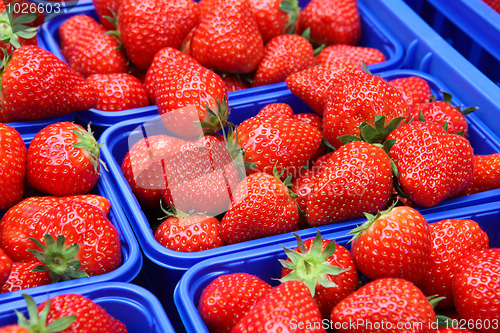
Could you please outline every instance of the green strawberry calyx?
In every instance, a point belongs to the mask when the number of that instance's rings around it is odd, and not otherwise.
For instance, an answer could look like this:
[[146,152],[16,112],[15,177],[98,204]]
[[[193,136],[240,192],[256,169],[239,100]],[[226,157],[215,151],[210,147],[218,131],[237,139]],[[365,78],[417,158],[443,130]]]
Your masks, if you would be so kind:
[[293,185],[292,183],[293,175],[291,174],[287,176],[283,181],[284,171],[280,173],[278,172],[277,167],[277,163],[279,162],[276,162],[273,168],[273,176],[282,182],[285,187],[287,188],[289,197],[293,199],[295,199],[299,196],[291,190]]
[[390,207],[385,210],[379,211],[378,211],[376,215],[371,214],[365,212],[364,214],[367,220],[362,225],[358,226],[349,232],[348,235],[352,234],[353,236],[349,242],[349,243],[353,241],[359,237],[362,233],[371,228],[372,225],[381,217],[390,213],[395,206],[399,200],[395,200],[391,205]]
[[301,8],[299,7],[298,2],[297,0],[282,0],[279,6],[280,10],[288,14],[288,22],[286,26],[285,27],[285,33],[287,34],[291,34],[295,33],[296,25],[298,18],[299,13]]
[[350,270],[352,268],[342,268],[328,263],[327,261],[335,252],[335,241],[330,241],[323,251],[323,242],[319,230],[308,251],[299,235],[295,234],[299,251],[283,248],[289,260],[279,260],[283,267],[292,271],[278,281],[282,283],[293,280],[302,281],[309,289],[313,298],[318,284],[327,288],[338,286],[327,277],[329,276],[336,276]]
[[48,299],[43,309],[38,314],[38,309],[36,304],[31,296],[24,294],[21,296],[23,296],[27,304],[29,319],[26,318],[22,313],[17,310],[15,310],[18,320],[18,325],[26,329],[31,333],[49,333],[62,332],[71,326],[76,319],[76,315],[67,316],[56,319],[51,324],[47,326],[47,318],[50,308],[50,299]]
[[105,164],[100,158],[100,148],[102,145],[97,142],[93,135],[93,133],[91,130],[91,125],[89,122],[87,131],[83,130],[78,127],[73,130],[73,133],[81,140],[76,143],[72,147],[82,149],[90,154],[91,161],[95,172],[99,174],[99,163],[101,163],[107,172],[107,168]]
[[208,117],[208,121],[203,121],[195,123],[201,127],[205,135],[211,135],[216,133],[227,124],[227,120],[229,116],[230,110],[226,96],[224,96],[222,101],[222,103],[218,97],[216,98],[217,106],[217,112],[214,112],[206,102],[204,106],[206,109]]
[[176,208],[171,204],[168,209],[164,207],[162,201],[160,201],[160,208],[165,215],[165,216],[159,218],[159,220],[162,220],[171,217],[177,217],[180,219],[186,219],[195,214],[191,212],[189,213],[184,212],[179,209]]
[[222,134],[228,151],[233,161],[240,166],[243,162],[243,168],[237,168],[241,179],[245,177],[245,170],[253,170],[257,169],[257,166],[254,162],[244,161],[245,150],[239,145],[239,136],[237,128],[235,130],[233,124],[229,122],[225,122],[228,127],[227,135],[224,127],[222,127]]
[[347,143],[355,141],[364,141],[370,143],[382,143],[386,144],[386,139],[389,134],[398,127],[399,127],[402,121],[406,119],[406,117],[396,117],[391,120],[386,124],[385,116],[381,115],[376,115],[373,119],[373,125],[367,122],[363,122],[359,125],[360,135],[359,137],[354,135],[343,135],[336,138],[343,143]]
[[37,33],[37,28],[27,26],[26,24],[34,22],[38,16],[34,13],[28,14],[13,18],[6,9],[0,16],[0,41],[5,43],[10,44],[16,48],[21,48],[19,38],[29,39],[35,37]]
[[53,284],[62,280],[66,281],[79,278],[88,277],[88,274],[80,269],[81,266],[79,261],[74,259],[78,253],[79,247],[77,243],[75,243],[65,247],[65,235],[58,235],[55,240],[50,234],[45,234],[44,237],[45,245],[40,240],[33,238],[28,239],[32,241],[42,250],[30,250],[42,264],[37,266],[32,270],[35,272],[44,272],[48,271]]

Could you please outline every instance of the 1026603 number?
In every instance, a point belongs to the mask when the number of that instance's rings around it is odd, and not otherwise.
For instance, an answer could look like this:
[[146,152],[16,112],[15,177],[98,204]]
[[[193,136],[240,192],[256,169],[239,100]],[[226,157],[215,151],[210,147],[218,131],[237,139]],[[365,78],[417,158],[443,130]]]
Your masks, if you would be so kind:
[[452,319],[446,322],[446,328],[453,329],[457,329],[480,330],[496,330],[500,329],[500,319],[485,319],[481,320],[477,319],[476,320],[472,319],[466,320],[468,319]]
[[22,14],[57,14],[61,13],[62,9],[61,7],[61,3],[55,2],[54,3],[50,2],[45,3],[23,2],[15,2],[6,4],[6,10],[11,13]]

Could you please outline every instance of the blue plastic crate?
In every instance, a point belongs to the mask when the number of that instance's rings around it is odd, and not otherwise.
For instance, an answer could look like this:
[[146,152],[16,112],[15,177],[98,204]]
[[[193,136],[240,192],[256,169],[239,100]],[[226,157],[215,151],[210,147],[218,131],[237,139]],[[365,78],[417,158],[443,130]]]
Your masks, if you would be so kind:
[[[199,299],[204,288],[217,277],[225,274],[238,273],[248,273],[259,277],[272,285],[278,285],[275,279],[281,277],[281,265],[277,259],[287,259],[281,245],[276,244],[271,246],[243,251],[237,253],[216,258],[212,258],[195,265],[184,274],[174,292],[174,300],[187,332],[198,333],[209,332],[197,309]],[[492,203],[425,215],[424,216],[430,224],[447,218],[458,219],[471,219],[477,222],[484,231],[489,235],[490,247],[500,247],[500,228],[498,224],[500,217],[500,206],[496,203]],[[339,244],[350,249],[347,242],[352,238],[344,233],[322,233],[322,238],[334,240]],[[296,241],[291,241],[281,244],[288,248],[296,248]],[[357,223],[363,223],[360,219]]]
[[[34,298],[35,304],[40,304],[50,298],[63,294],[80,294],[90,299],[105,309],[110,315],[124,323],[129,333],[141,333],[145,332],[158,333],[171,333],[175,332],[166,314],[157,298],[151,293],[143,288],[132,284],[116,282],[94,284],[92,287],[78,287],[37,294]],[[14,310],[17,310],[27,316],[26,303],[23,297],[19,296],[12,300],[1,305],[0,316],[0,327],[18,322]]]
[[[100,142],[104,144],[101,149],[103,159],[111,172],[106,177],[114,177],[109,182],[114,182],[117,186],[108,195],[117,197],[118,201],[122,202],[125,211],[145,255],[149,260],[144,260],[144,272],[150,287],[165,305],[171,303],[172,292],[176,283],[184,272],[197,262],[230,253],[236,253],[244,249],[255,249],[266,245],[280,243],[294,238],[290,233],[221,247],[196,253],[184,253],[173,251],[162,246],[155,239],[146,214],[141,208],[131,190],[121,171],[121,164],[128,150],[130,139],[132,144],[142,137],[142,129],[137,133],[138,128],[142,123],[147,123],[158,117],[151,116],[124,121],[109,128],[102,134]],[[248,91],[237,92],[229,102],[232,109],[229,120],[236,124],[255,115],[267,104],[281,102],[290,104],[296,113],[311,112],[310,108],[291,93],[287,86],[283,85],[271,91],[254,94]],[[467,116],[469,123],[469,138],[477,154],[488,154],[500,152],[500,139],[479,120],[473,113]],[[500,200],[500,189],[448,200],[435,207],[419,209],[423,212],[445,211],[449,209]],[[381,75],[388,80],[412,75],[420,76],[429,82],[433,93],[437,94],[441,88],[454,93],[433,76],[413,70],[392,70]],[[320,227],[321,232],[334,232],[340,230],[350,229],[356,221],[349,221]],[[302,235],[314,235],[316,229],[309,229],[298,231]],[[461,103],[460,94],[454,94],[456,103]],[[170,318],[175,318],[175,313],[167,312]]]
[[[38,295],[50,293],[62,289],[83,286],[87,288],[93,288],[93,285],[100,282],[132,282],[139,274],[142,267],[143,260],[140,248],[121,206],[123,204],[113,196],[108,195],[109,189],[112,189],[114,185],[104,176],[107,171],[103,170],[100,178],[96,186],[90,193],[100,195],[110,200],[111,208],[108,217],[110,221],[117,229],[120,236],[120,241],[122,256],[122,262],[120,266],[113,271],[100,275],[67,281],[63,281],[48,285],[0,294],[0,304],[2,308],[4,303],[17,298],[23,294]],[[22,136],[27,146],[29,145],[36,132],[28,136],[23,134]],[[0,219],[4,215],[5,211],[0,211]]]
[[[362,19],[362,26],[363,32],[359,45],[364,46],[377,48],[385,54],[387,60],[385,62],[368,66],[372,72],[376,73],[387,70],[399,68],[402,62],[404,51],[401,45],[393,35],[384,26],[381,20],[375,19],[373,14],[360,4],[360,11]],[[78,121],[85,123],[91,122],[95,127],[97,135],[101,133],[104,129],[121,121],[129,119],[133,117],[158,114],[155,106],[146,107],[114,112],[102,111],[95,109],[78,112],[77,117]],[[65,61],[59,45],[59,26],[70,17],[74,15],[84,14],[89,15],[97,19],[97,15],[92,5],[82,5],[68,13],[60,16],[50,21],[43,26],[40,33],[49,50],[61,59]],[[251,91],[255,94],[274,89],[272,84],[267,86],[245,89]],[[304,6],[310,1],[301,1],[301,5]],[[232,92],[229,96],[231,99]]]

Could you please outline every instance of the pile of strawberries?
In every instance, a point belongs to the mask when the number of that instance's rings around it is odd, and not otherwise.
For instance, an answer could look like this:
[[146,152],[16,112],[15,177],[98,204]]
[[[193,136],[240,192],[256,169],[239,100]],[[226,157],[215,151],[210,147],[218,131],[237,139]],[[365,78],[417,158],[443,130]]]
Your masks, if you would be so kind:
[[[271,285],[258,277],[247,273],[221,274],[203,290],[199,300],[198,309],[210,332],[268,332],[280,330],[290,332],[396,332],[499,332],[500,318],[498,314],[498,300],[500,284],[500,248],[489,248],[488,236],[475,221],[446,219],[429,225],[425,218],[413,208],[400,206],[390,208],[373,216],[367,214],[367,221],[351,232],[350,250],[332,240],[322,239],[318,231],[316,238],[303,241],[297,236],[298,247],[294,249],[285,249],[288,260],[280,260],[282,265],[281,277]],[[271,266],[262,269],[274,270]]]

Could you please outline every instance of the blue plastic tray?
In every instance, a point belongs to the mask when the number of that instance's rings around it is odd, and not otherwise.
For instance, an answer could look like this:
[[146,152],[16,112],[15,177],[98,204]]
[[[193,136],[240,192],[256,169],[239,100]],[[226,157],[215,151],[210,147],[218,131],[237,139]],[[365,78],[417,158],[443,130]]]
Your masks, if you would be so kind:
[[[47,300],[48,297],[53,297],[57,295],[71,293],[80,294],[90,299],[105,309],[111,315],[125,324],[129,333],[141,333],[145,332],[158,333],[171,333],[175,332],[159,301],[153,294],[141,287],[128,283],[112,282],[110,283],[102,283],[96,284],[91,287],[78,287],[37,294],[34,298],[35,302],[39,304]],[[13,310],[18,310],[27,316],[25,299],[20,296],[9,302],[2,304],[0,312],[0,327],[11,324],[17,323],[17,318]]]
[[[116,199],[116,197],[108,195],[109,189],[114,187],[106,177],[101,176],[96,186],[90,193],[101,195],[109,199],[111,204],[111,209],[107,218],[112,222],[119,232],[122,255],[122,264],[116,270],[100,275],[68,281],[64,281],[47,285],[23,290],[0,294],[0,304],[3,309],[3,303],[19,297],[23,294],[44,294],[54,292],[60,289],[83,286],[93,289],[93,285],[100,282],[130,282],[136,278],[141,270],[143,261],[141,251],[133,232],[124,213],[121,206],[121,202]],[[32,133],[29,137],[22,135],[22,136],[28,146],[35,134]],[[4,215],[5,211],[0,211],[0,219]],[[107,173],[103,169],[103,174]]]
[[[383,52],[387,59],[385,62],[368,66],[372,72],[376,73],[387,70],[399,68],[402,62],[404,51],[401,45],[393,35],[381,24],[381,20],[375,19],[373,14],[360,4],[360,11],[362,19],[362,25],[363,33],[359,45],[364,46],[377,48]],[[98,135],[106,128],[124,120],[128,120],[132,117],[151,115],[157,115],[157,110],[155,106],[151,106],[127,110],[111,112],[94,109],[78,112],[77,117],[78,121],[85,123],[91,122],[95,127],[95,130]],[[97,15],[93,5],[80,5],[70,12],[60,16],[44,24],[40,32],[43,39],[49,50],[61,59],[65,61],[59,45],[59,26],[70,17],[74,15],[83,14],[89,15],[97,19]],[[245,89],[256,94],[271,89],[273,85],[263,87]],[[304,6],[310,1],[301,1],[301,5]]]
[[[135,130],[142,124],[150,121],[156,117],[151,116],[121,122],[109,128],[102,134],[100,142],[104,144],[101,149],[103,159],[110,169],[110,173],[104,176],[114,178],[108,182],[114,182],[116,187],[108,196],[116,196],[118,201],[122,202],[125,211],[145,255],[149,260],[144,260],[144,272],[150,286],[164,304],[170,304],[173,289],[183,273],[194,264],[205,259],[219,256],[230,253],[236,253],[244,249],[252,249],[293,239],[293,235],[289,234],[279,235],[218,248],[196,253],[183,253],[170,250],[159,244],[155,239],[146,215],[142,210],[123,175],[120,166],[128,150],[129,142],[129,134],[133,145],[140,137],[134,138]],[[290,92],[286,86],[282,85],[271,91],[257,95],[244,91],[236,93],[230,101],[232,109],[229,120],[236,124],[257,114],[262,107],[270,103],[280,102],[289,103],[296,113],[311,112],[310,108]],[[473,113],[468,116],[469,126],[469,138],[477,154],[488,154],[500,151],[500,139],[479,120]],[[449,209],[500,200],[500,189],[448,200],[432,208],[419,209],[423,212],[436,212],[445,211]],[[440,89],[445,89],[450,92],[454,93],[435,78],[427,74],[410,70],[394,70],[381,74],[388,80],[400,77],[415,75],[423,77],[429,82],[433,93],[438,93]],[[321,232],[333,232],[347,228],[351,228],[356,221],[349,221],[320,227]],[[308,229],[299,231],[301,235],[314,235],[316,229]],[[455,103],[460,103],[460,95],[455,94]],[[175,318],[175,313],[168,312],[169,318]]]
[[[174,300],[187,332],[200,333],[209,331],[198,312],[197,307],[203,289],[212,281],[220,275],[243,272],[255,275],[272,285],[277,285],[275,279],[281,277],[281,265],[277,259],[287,259],[281,246],[277,244],[263,248],[253,249],[221,257],[209,259],[195,265],[184,274],[174,292]],[[496,203],[491,203],[471,207],[424,215],[429,223],[437,222],[446,218],[461,219],[471,219],[477,222],[488,235],[490,242],[490,247],[500,247],[500,228],[497,222],[500,220],[500,206]],[[347,236],[346,233],[322,233],[323,238],[334,240],[339,244],[350,249],[347,243],[351,236]],[[296,248],[296,241],[283,242],[283,246],[290,248]]]

